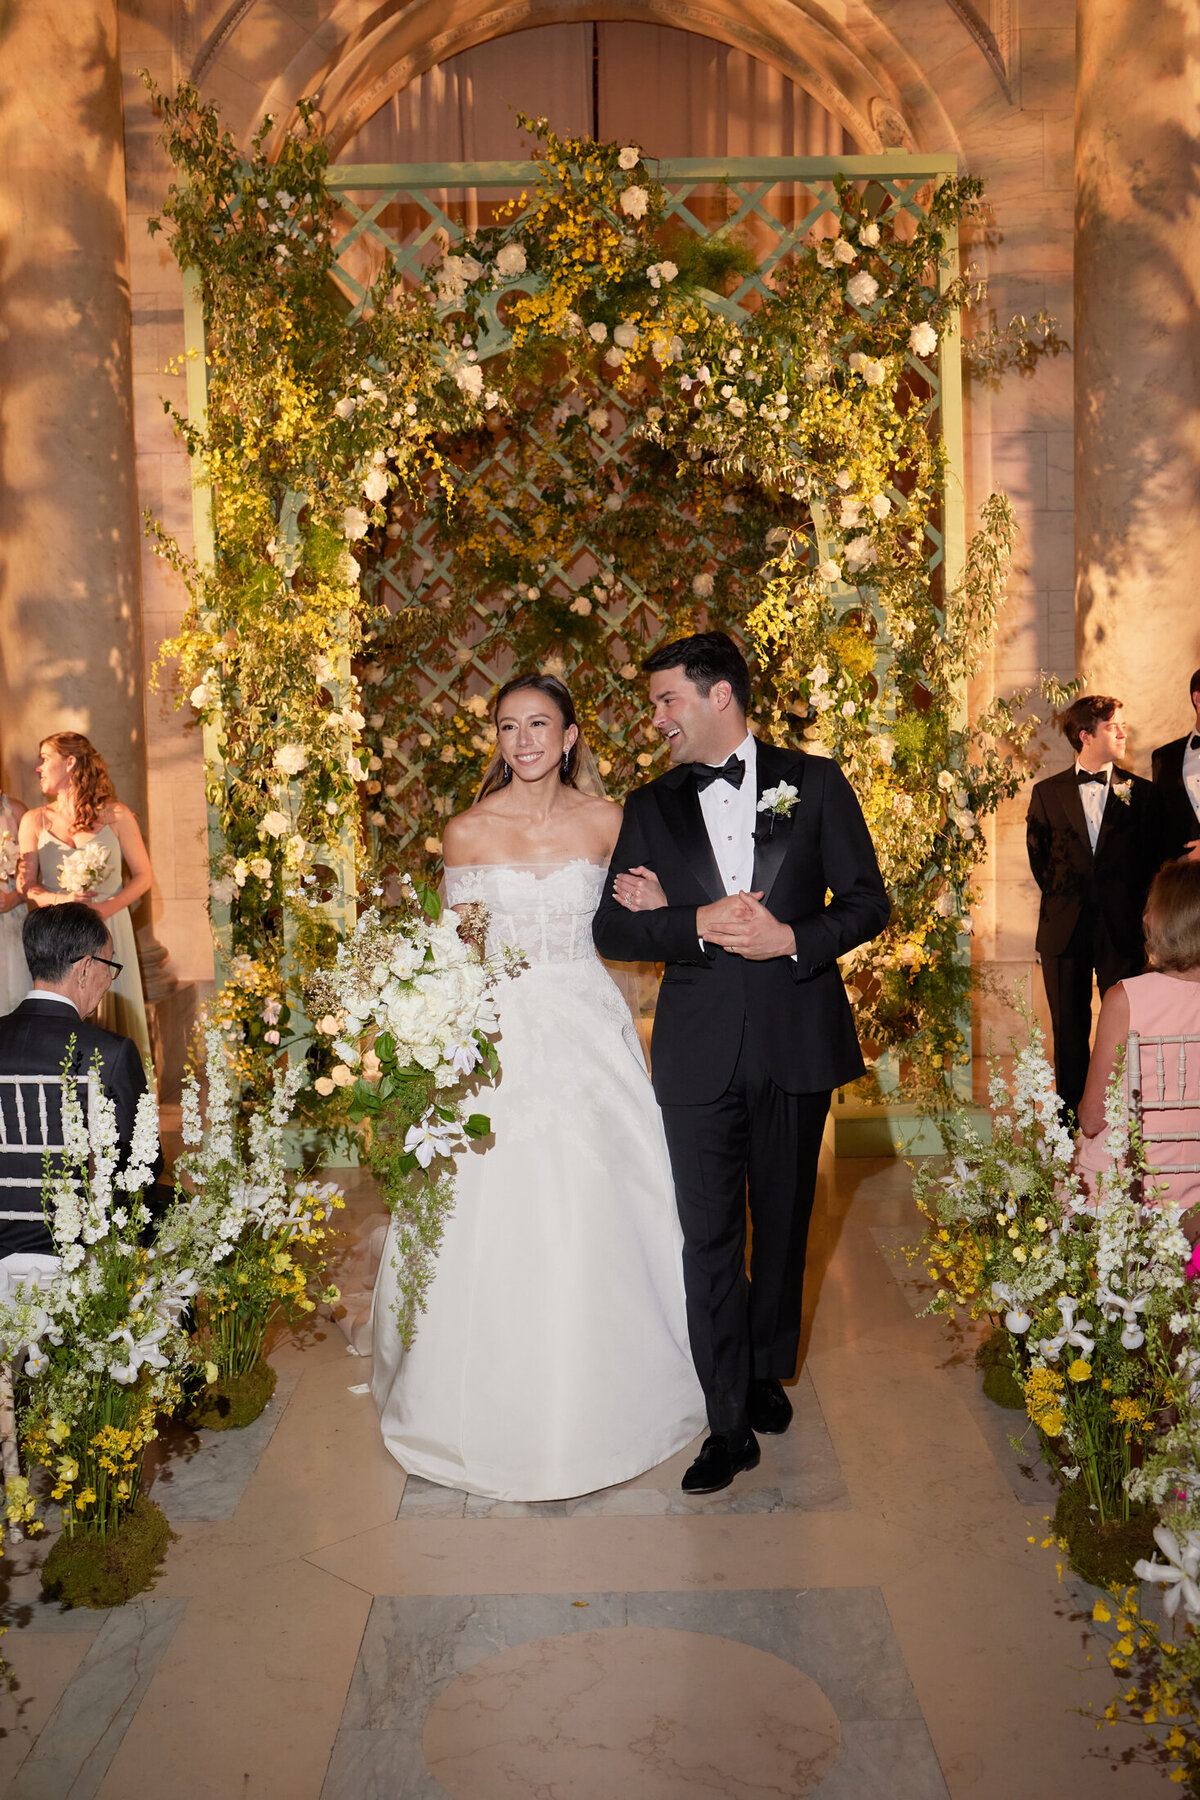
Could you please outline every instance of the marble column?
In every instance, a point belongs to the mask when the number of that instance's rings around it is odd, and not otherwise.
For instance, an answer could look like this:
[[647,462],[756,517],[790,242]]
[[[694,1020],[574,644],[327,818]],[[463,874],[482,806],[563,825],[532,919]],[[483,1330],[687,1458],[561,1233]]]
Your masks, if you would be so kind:
[[5,72],[0,109],[0,505],[0,739],[6,784],[28,803],[38,798],[32,770],[40,737],[64,727],[84,731],[104,755],[119,795],[145,821],[146,773],[139,561],[140,533],[133,430],[123,125],[116,0],[13,0],[0,24],[0,54]]
[[1148,774],[1149,752],[1189,724],[1188,676],[1200,663],[1200,250],[1200,207],[1194,174],[1200,158],[1200,7],[1195,0],[1170,0],[1148,7],[1126,0],[1080,0],[1077,9],[1075,346],[1076,394],[1076,580],[1078,669],[1089,690],[1118,695],[1125,703],[1135,765]]

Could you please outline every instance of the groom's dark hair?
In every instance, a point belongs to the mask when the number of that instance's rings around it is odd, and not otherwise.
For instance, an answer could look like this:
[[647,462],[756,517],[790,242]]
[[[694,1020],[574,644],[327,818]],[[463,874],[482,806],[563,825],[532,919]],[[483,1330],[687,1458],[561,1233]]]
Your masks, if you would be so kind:
[[702,695],[707,695],[717,681],[728,681],[734,699],[743,713],[748,712],[751,698],[751,684],[748,664],[731,638],[723,632],[702,632],[661,646],[642,662],[643,671],[648,674],[681,667],[687,679],[693,682]]

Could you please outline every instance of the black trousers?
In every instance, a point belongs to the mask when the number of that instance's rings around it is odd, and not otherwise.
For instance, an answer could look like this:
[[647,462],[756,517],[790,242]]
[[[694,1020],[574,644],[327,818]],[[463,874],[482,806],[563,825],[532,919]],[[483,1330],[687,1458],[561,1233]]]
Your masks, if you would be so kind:
[[[831,1092],[787,1094],[772,1081],[746,1032],[730,1085],[716,1101],[695,1105],[665,1105],[662,1110],[684,1240],[684,1275],[691,1351],[706,1398],[710,1431],[738,1436],[748,1434],[747,1401],[751,1378],[793,1378],[799,1350],[805,1256],[822,1134]],[[752,1229],[750,1274],[747,1280],[745,1253],[747,1201]]]
[[1051,1016],[1056,1089],[1075,1121],[1083,1093],[1089,1065],[1093,977],[1102,997],[1117,981],[1140,973],[1141,961],[1119,952],[1099,911],[1085,908],[1062,955],[1041,955],[1041,966]]

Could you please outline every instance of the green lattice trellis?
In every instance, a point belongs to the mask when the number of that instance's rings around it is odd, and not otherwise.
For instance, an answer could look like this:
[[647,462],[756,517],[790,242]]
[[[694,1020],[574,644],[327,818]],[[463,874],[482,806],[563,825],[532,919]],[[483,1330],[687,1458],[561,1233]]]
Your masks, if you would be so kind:
[[[877,157],[684,160],[655,165],[668,196],[667,223],[700,237],[735,233],[753,243],[759,261],[727,295],[705,292],[704,303],[735,321],[745,318],[769,292],[771,276],[829,213],[837,174],[872,193],[877,209],[894,217],[921,217],[933,184],[955,171],[953,157]],[[535,165],[527,163],[333,167],[327,183],[340,202],[344,229],[336,244],[335,272],[356,317],[383,269],[389,265],[402,285],[425,284],[435,262],[535,181]],[[388,721],[399,748],[390,754],[400,778],[389,783],[388,834],[402,850],[415,834],[428,769],[420,753],[420,736],[436,736],[438,709],[455,705],[468,692],[487,693],[512,666],[503,624],[492,607],[473,603],[471,623],[454,644],[442,643],[420,657],[412,704]],[[961,567],[963,548],[961,380],[957,335],[946,333],[937,372],[912,359],[912,376],[932,393],[951,473],[938,518],[927,521],[928,563],[937,584],[952,585]],[[453,552],[440,543],[428,520],[409,516],[395,531],[401,547],[383,556],[367,577],[389,605],[426,608],[431,618],[454,586]],[[610,666],[653,639],[663,620],[657,600],[622,569],[620,588],[598,614],[607,635]],[[521,276],[492,290],[476,345],[480,360],[504,354],[509,342],[500,307],[511,293],[532,291],[536,277]],[[544,569],[544,581],[570,596],[591,585],[596,565],[585,529],[568,555]],[[620,396],[601,382],[600,391],[619,427],[597,450],[601,462],[627,476],[637,443]],[[513,442],[502,433],[486,453],[487,461],[512,468]],[[861,608],[870,591],[856,585],[843,587],[835,597],[844,612]],[[514,521],[499,507],[493,516],[497,528],[512,530]],[[696,548],[712,556],[715,547],[699,533]],[[543,439],[542,449],[554,459],[553,439]],[[387,683],[387,669],[368,671]]]

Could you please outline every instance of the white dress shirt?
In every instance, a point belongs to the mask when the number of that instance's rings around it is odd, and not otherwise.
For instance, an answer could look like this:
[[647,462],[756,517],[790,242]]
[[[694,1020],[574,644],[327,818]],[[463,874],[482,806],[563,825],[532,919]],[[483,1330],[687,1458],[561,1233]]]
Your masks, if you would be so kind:
[[1091,849],[1095,851],[1102,823],[1112,775],[1112,763],[1106,764],[1102,770],[1093,772],[1104,776],[1103,783],[1093,780],[1078,783],[1078,777],[1082,764],[1076,759],[1075,775],[1086,821]]
[[[1194,813],[1200,818],[1200,731],[1190,733],[1185,745],[1182,760],[1182,776],[1183,784]],[[1198,744],[1197,748],[1190,747],[1194,741]]]
[[698,796],[709,840],[727,895],[752,891],[755,848],[753,840],[756,823],[757,795],[757,767],[756,744],[752,735],[748,734],[732,754],[744,760],[745,770],[741,787],[736,789],[725,779],[713,780]]
[[69,1007],[78,1015],[78,1009],[74,1002],[67,996],[47,989],[31,988],[23,997],[24,1001],[33,999],[54,1001]]

